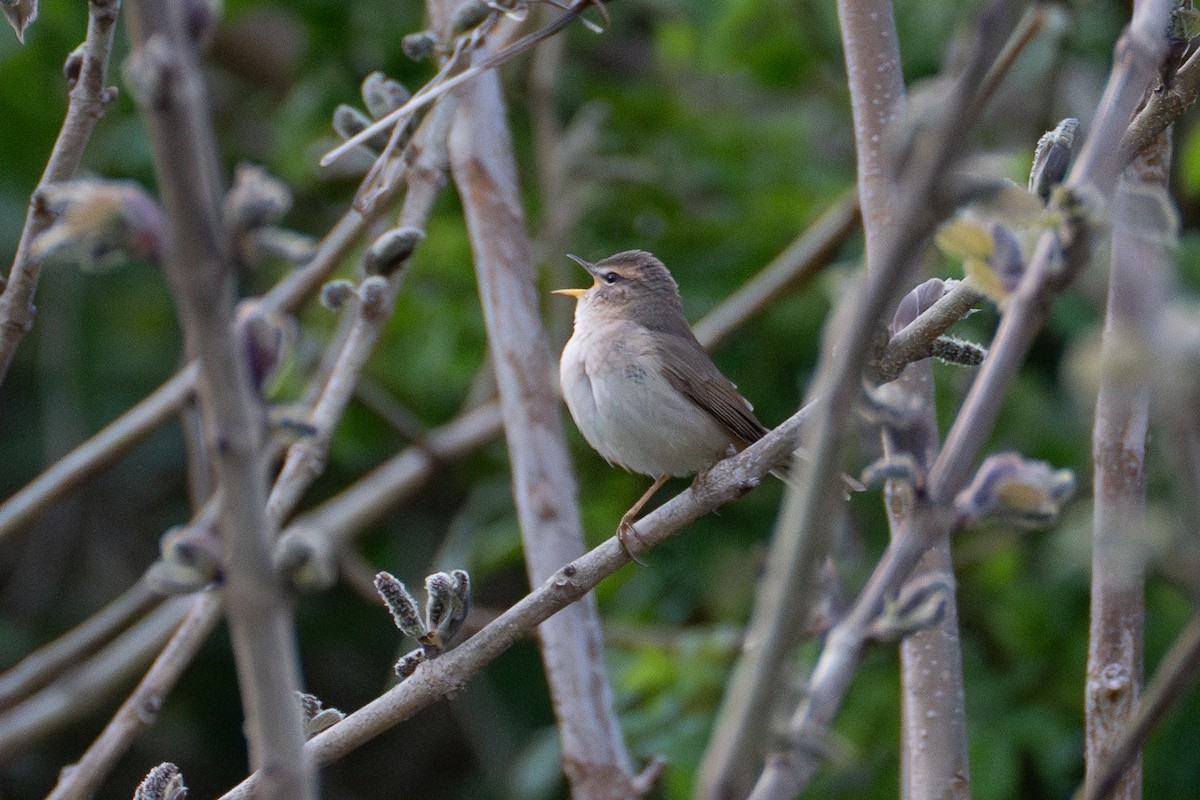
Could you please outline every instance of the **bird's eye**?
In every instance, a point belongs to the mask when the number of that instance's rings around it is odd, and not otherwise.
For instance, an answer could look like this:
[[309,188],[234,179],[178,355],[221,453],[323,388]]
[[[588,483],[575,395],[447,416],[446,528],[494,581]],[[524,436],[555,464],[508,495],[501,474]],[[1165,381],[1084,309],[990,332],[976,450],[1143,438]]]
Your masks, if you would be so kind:
[[613,285],[619,278],[618,274],[614,272],[607,272],[603,277],[604,282],[609,285]]

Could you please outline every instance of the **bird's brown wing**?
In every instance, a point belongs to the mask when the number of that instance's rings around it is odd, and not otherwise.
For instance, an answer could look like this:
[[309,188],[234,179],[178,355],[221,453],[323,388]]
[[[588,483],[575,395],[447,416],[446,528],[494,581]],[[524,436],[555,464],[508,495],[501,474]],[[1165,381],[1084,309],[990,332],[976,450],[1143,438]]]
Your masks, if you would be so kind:
[[736,444],[743,447],[756,441],[766,434],[767,430],[755,416],[750,405],[694,341],[678,336],[658,336],[655,342],[663,363],[662,372],[670,384],[710,415],[726,429]]

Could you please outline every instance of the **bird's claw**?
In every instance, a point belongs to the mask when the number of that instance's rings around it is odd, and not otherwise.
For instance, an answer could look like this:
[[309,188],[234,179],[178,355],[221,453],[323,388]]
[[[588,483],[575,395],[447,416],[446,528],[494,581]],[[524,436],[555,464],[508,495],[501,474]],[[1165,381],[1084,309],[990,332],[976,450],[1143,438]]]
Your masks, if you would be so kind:
[[[640,535],[630,519],[623,518],[618,526],[616,535],[621,548],[631,560],[641,566],[646,566],[646,562],[639,558],[636,551],[642,550],[643,546]],[[631,543],[637,548],[631,547]]]

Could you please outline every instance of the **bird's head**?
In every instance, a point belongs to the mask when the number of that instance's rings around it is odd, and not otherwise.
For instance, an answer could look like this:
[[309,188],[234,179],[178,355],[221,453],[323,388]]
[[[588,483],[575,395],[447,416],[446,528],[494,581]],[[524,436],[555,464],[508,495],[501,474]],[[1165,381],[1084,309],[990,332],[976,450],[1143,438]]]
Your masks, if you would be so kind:
[[587,270],[593,278],[593,285],[585,289],[559,289],[552,293],[574,297],[583,305],[589,306],[592,311],[606,311],[636,316],[638,320],[652,327],[657,315],[683,316],[682,305],[677,285],[662,261],[648,251],[632,250],[615,254],[593,264],[573,255],[567,256]]

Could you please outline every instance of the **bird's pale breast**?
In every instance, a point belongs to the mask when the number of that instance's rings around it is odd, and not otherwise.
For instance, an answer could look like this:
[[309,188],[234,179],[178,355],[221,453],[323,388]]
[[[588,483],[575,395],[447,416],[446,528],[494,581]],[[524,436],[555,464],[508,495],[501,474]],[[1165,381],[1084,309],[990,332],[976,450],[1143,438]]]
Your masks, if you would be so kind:
[[713,418],[672,387],[663,376],[658,354],[648,345],[646,329],[627,320],[604,325],[576,325],[575,332],[562,353],[561,386],[569,410],[585,438],[606,460],[638,473],[656,477],[665,474],[690,475],[724,457],[730,445],[729,435]]

